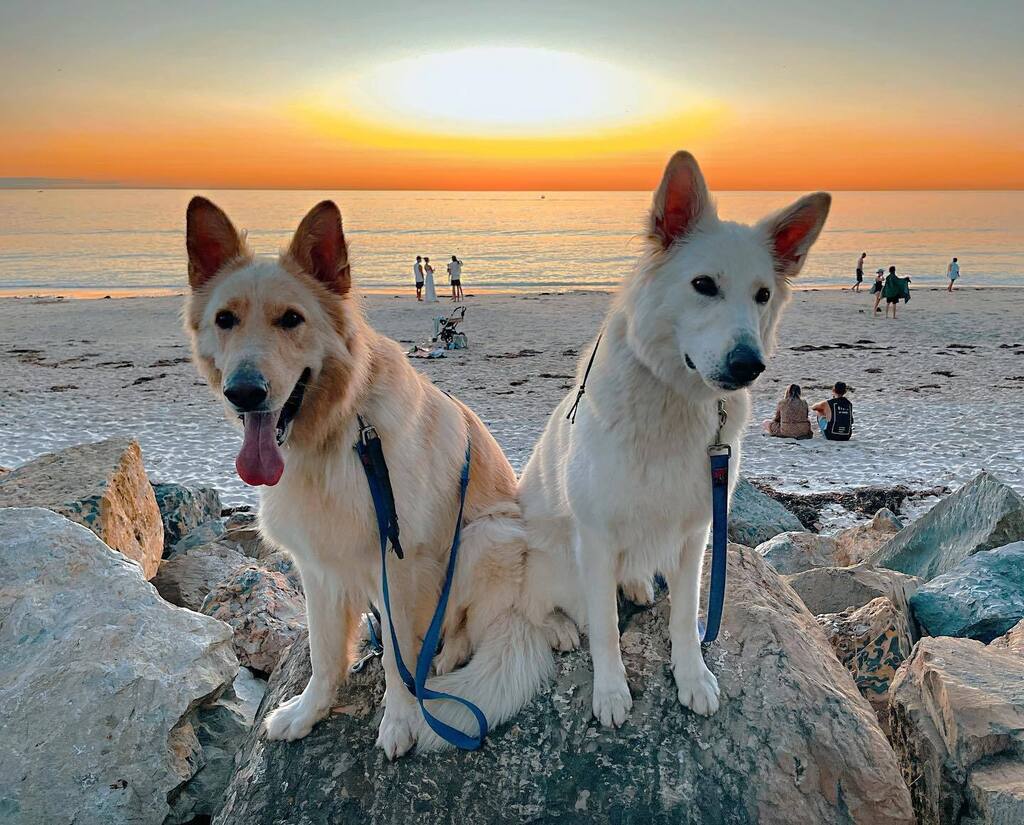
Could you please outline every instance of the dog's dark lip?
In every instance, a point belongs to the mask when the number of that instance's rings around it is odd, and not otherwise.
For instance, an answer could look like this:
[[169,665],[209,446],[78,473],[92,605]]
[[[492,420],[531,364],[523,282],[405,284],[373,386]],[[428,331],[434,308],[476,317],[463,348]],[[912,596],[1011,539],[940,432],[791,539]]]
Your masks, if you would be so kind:
[[684,353],[684,357],[685,363],[691,370],[696,370],[695,365],[688,354]]
[[302,403],[308,382],[311,376],[311,368],[306,368],[303,372],[281,410],[276,426],[276,434],[278,445],[283,444],[287,435],[289,426],[299,411]]

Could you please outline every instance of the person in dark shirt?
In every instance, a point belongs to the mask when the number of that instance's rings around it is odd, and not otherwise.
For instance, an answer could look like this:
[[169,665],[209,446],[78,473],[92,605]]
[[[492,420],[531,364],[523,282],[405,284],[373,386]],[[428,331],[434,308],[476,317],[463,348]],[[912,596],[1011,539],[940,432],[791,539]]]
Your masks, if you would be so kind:
[[832,398],[814,405],[811,409],[815,412],[818,417],[819,427],[827,440],[846,441],[851,438],[853,427],[853,409],[852,404],[846,397],[848,389],[846,383],[838,380],[834,385]]

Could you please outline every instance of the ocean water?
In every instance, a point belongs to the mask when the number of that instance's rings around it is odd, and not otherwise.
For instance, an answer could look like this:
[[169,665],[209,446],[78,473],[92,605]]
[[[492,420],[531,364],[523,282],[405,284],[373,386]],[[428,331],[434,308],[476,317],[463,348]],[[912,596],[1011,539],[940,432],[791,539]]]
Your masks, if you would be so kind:
[[[444,263],[455,253],[464,261],[465,287],[532,290],[611,287],[637,261],[649,192],[506,192],[278,191],[203,191],[226,210],[258,253],[273,252],[285,245],[302,215],[319,200],[330,197],[340,205],[353,255],[354,277],[366,287],[408,289],[415,255],[431,257],[439,285],[446,283]],[[192,192],[183,190],[54,190],[0,190],[0,290],[176,290],[184,286],[184,211]],[[946,264],[953,255],[960,257],[963,286],[1024,285],[1024,192],[836,192],[831,217],[806,266],[801,282],[813,286],[850,285],[859,253],[868,251],[867,274],[893,263],[920,286],[943,283]],[[723,192],[716,195],[722,217],[750,222],[798,197],[796,192]]]

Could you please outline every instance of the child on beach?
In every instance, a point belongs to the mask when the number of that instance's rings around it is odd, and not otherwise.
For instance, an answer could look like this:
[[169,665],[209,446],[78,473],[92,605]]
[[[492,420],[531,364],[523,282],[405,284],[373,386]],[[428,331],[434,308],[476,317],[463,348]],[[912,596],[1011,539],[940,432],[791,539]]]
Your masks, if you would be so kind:
[[957,257],[953,257],[952,261],[947,268],[947,276],[949,280],[949,284],[947,291],[951,293],[953,291],[955,282],[958,278],[960,274],[960,271]]
[[876,275],[869,294],[875,295],[872,314],[872,319],[876,313],[881,312],[879,305],[882,297],[882,293],[884,285],[884,270],[880,268],[876,271]]
[[853,423],[853,410],[852,403],[845,397],[848,390],[846,383],[838,380],[833,387],[833,397],[815,405],[811,409],[817,414],[819,427],[826,439],[836,441],[849,441],[852,435]]
[[764,422],[763,427],[770,436],[776,437],[800,439],[809,439],[813,435],[809,420],[809,411],[807,403],[801,397],[801,389],[798,385],[794,384],[789,386],[784,397],[778,404],[773,419]]

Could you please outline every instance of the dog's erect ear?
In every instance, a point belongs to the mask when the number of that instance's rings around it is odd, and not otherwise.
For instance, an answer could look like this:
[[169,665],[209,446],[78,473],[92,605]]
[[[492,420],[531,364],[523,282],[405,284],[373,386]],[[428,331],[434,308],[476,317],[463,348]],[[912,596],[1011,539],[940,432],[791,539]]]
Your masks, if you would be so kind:
[[763,220],[760,225],[767,237],[776,262],[776,270],[781,277],[794,277],[800,272],[809,251],[821,232],[829,212],[831,201],[830,193],[818,192],[803,197],[790,206]]
[[690,233],[701,218],[711,207],[710,198],[703,175],[694,157],[689,152],[681,151],[673,155],[666,168],[661,183],[655,194],[650,219],[650,234],[666,249],[676,240]]
[[323,201],[315,206],[302,220],[287,252],[301,267],[304,271],[313,276],[334,292],[344,294],[350,290],[351,282],[347,245],[344,237],[340,210],[333,201]]
[[246,248],[242,239],[225,213],[208,199],[196,195],[189,202],[186,213],[186,243],[189,261],[188,272],[189,283],[192,289],[198,288],[215,275],[226,263],[243,255]]

